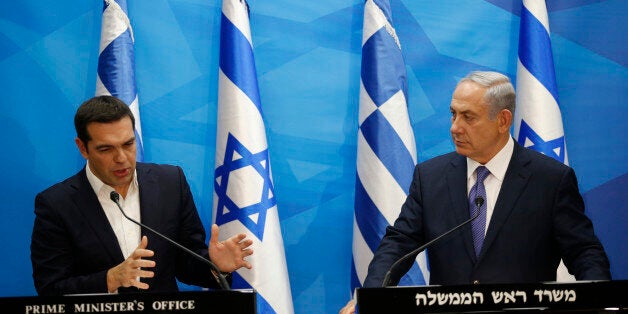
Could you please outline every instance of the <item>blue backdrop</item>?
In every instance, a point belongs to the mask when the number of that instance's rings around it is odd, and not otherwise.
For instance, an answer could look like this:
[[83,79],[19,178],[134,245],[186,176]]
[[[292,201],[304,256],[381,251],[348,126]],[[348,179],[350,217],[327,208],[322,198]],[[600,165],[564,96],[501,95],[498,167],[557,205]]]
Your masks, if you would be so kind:
[[[352,228],[363,3],[359,0],[331,0],[309,1],[277,0],[269,1],[250,1],[252,33],[277,198],[296,313],[334,313],[349,299]],[[33,200],[36,193],[78,171],[84,163],[74,144],[73,113],[80,103],[94,94],[102,7],[101,1],[64,1],[24,0],[0,2],[0,146],[0,169],[5,179],[0,184],[0,247],[4,250],[0,270],[0,296],[34,295],[28,246],[33,222]],[[628,169],[627,104],[628,58],[625,38],[628,1],[574,0],[547,1],[559,91],[570,163],[575,168],[589,214],[610,258],[614,278],[628,279]],[[129,1],[129,12],[136,40],[136,73],[145,148],[145,161],[182,165],[188,177],[202,218],[207,226],[211,221],[216,121],[220,1],[198,0],[154,0],[150,1]],[[471,70],[498,70],[515,79],[519,21],[520,0],[480,0],[466,1],[392,0],[393,19],[401,42],[408,71],[410,113],[421,161],[452,150],[449,134],[449,101],[456,81]]]

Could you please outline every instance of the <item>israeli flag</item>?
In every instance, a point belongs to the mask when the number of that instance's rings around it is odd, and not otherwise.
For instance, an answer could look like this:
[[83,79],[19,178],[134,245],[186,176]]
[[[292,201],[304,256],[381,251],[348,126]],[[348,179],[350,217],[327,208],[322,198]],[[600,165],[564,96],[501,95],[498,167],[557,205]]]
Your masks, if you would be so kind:
[[215,164],[214,197],[214,219],[221,229],[221,241],[239,233],[245,233],[253,242],[254,254],[246,259],[252,264],[252,269],[243,268],[234,273],[232,288],[254,288],[258,294],[258,313],[293,313],[293,306],[282,237],[279,222],[278,211],[275,197],[261,104],[258,87],[249,21],[248,5],[243,0],[223,0],[222,6],[219,71],[218,113]]
[[[558,97],[558,92],[555,75],[548,17],[545,0],[523,0],[521,14],[516,86],[517,92],[517,104],[514,119],[514,136],[521,145],[540,152],[557,160],[564,164],[568,164],[566,144]],[[574,277],[569,274],[561,260],[557,273],[557,281],[575,281]]]
[[97,71],[96,90],[96,96],[109,95],[117,97],[129,106],[135,118],[137,153],[136,159],[143,162],[144,156],[138,98],[135,80],[134,37],[132,28],[128,16],[126,0],[104,0],[104,4],[102,16],[101,36]]
[[[356,182],[353,237],[352,291],[363,284],[367,274],[368,266],[385,232],[386,227],[393,224],[400,212],[401,207],[407,197],[417,159],[415,139],[408,115],[406,91],[406,72],[399,41],[392,23],[391,8],[388,0],[365,1],[363,28],[358,140],[357,145],[357,178]],[[421,253],[410,270],[401,280],[400,285],[425,285],[429,280],[429,272],[427,268],[425,254]]]

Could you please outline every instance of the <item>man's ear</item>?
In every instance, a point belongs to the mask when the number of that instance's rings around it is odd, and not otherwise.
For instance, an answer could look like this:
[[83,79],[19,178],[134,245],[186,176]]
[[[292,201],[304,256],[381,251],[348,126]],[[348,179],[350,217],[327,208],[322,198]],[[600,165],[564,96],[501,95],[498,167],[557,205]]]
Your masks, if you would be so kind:
[[88,159],[88,153],[86,144],[84,143],[77,137],[76,139],[75,137],[75,142],[79,151],[84,158],[87,159]]
[[513,116],[512,112],[506,109],[502,109],[498,114],[499,132],[502,133],[508,133],[512,124],[513,120]]

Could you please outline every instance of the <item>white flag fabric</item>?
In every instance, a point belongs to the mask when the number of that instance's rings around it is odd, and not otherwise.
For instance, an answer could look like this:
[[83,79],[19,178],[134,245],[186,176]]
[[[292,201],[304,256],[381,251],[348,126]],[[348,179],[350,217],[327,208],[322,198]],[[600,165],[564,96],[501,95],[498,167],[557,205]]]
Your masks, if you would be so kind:
[[221,229],[221,241],[238,233],[246,233],[253,243],[254,254],[246,259],[252,264],[252,269],[241,268],[233,276],[232,288],[254,288],[258,294],[258,313],[294,313],[284,249],[272,179],[265,129],[258,87],[250,28],[248,6],[244,0],[223,0],[221,24],[218,108],[214,185],[214,219]]
[[[417,160],[416,145],[408,114],[406,94],[406,72],[399,41],[393,27],[389,0],[367,0],[364,7],[361,74],[357,164],[357,175],[355,197],[353,238],[353,260],[351,272],[352,291],[363,284],[367,274],[368,266],[385,232],[386,227],[394,223],[407,196]],[[421,253],[410,270],[400,281],[400,285],[421,285],[429,282],[429,272],[427,268],[425,254]]]
[[130,107],[135,119],[137,151],[136,159],[142,162],[144,158],[144,154],[138,96],[135,79],[134,37],[132,28],[128,16],[126,0],[104,0],[103,5],[102,21],[96,85],[96,96],[109,95],[117,97]]
[[[545,0],[523,0],[521,14],[516,86],[517,92],[517,103],[514,120],[514,136],[521,145],[540,152],[557,160],[564,164],[568,164],[566,144],[558,98],[558,91],[556,82],[550,36],[549,23]],[[571,281],[575,280],[561,261],[557,274],[557,281]]]

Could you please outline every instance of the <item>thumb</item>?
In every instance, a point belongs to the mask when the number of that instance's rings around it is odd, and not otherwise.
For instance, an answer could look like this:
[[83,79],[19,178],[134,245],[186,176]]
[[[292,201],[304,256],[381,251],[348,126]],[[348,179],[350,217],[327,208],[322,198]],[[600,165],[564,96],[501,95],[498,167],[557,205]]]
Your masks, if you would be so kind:
[[148,240],[147,237],[148,236],[143,235],[145,236],[142,236],[140,244],[138,245],[138,249],[146,249]]
[[217,224],[213,224],[211,228],[211,231],[210,244],[216,244],[220,241],[218,239],[219,237],[219,228]]

